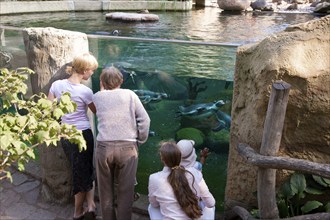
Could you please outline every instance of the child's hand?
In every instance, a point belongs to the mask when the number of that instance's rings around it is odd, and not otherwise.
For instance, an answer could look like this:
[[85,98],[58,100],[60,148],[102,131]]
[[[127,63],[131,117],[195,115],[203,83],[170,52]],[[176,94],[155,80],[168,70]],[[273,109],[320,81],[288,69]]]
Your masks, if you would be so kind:
[[209,154],[209,149],[207,148],[205,148],[201,150],[200,153],[200,157],[202,157],[207,158]]
[[208,157],[209,153],[209,149],[207,148],[205,148],[201,150],[200,153],[200,163],[204,165],[207,157]]

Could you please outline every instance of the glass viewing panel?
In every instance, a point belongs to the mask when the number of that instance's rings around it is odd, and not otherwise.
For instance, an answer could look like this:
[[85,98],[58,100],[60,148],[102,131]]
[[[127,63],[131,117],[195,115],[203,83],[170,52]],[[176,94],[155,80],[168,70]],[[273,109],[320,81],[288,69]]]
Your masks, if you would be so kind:
[[22,32],[21,33],[20,28],[12,28],[12,29],[8,27],[9,28],[3,29],[0,28],[0,62],[0,68],[4,68],[5,67],[9,69],[13,68],[23,67],[27,67],[27,61],[25,49]]
[[[235,64],[236,46],[229,46],[201,44],[192,44],[185,42],[153,41],[133,39],[123,39],[92,35],[88,35],[90,51],[97,57],[100,67],[92,76],[93,93],[99,91],[99,76],[103,67],[112,65],[120,69],[124,76],[124,82],[122,87],[135,91],[144,105],[151,119],[150,135],[148,141],[139,147],[139,159],[136,191],[146,195],[148,191],[148,179],[150,174],[161,170],[163,166],[161,163],[158,151],[158,145],[160,141],[167,140],[192,139],[196,142],[195,146],[198,157],[200,149],[208,147],[211,153],[207,159],[203,171],[204,178],[210,190],[217,202],[217,211],[223,210],[224,193],[226,180],[229,141],[230,117],[233,88],[233,79]],[[1,55],[6,54],[10,57],[11,64],[9,68],[26,67],[27,63],[22,33],[16,30],[6,30],[1,41]],[[1,67],[5,66],[1,62]]]
[[235,64],[236,46],[226,46],[165,42],[160,42],[132,40],[124,40],[113,38],[97,38],[93,36],[89,38],[90,51],[99,58],[100,67],[91,78],[94,92],[99,91],[99,78],[102,67],[110,66],[112,65],[120,69],[124,76],[124,82],[122,87],[135,91],[144,105],[151,119],[150,135],[147,142],[139,147],[139,159],[136,191],[147,195],[148,179],[150,174],[161,170],[163,166],[158,153],[158,145],[160,141],[167,140],[193,139],[196,143],[196,152],[199,158],[199,150],[207,146],[211,153],[207,159],[203,171],[204,178],[211,192],[216,199],[218,212],[223,209],[224,192],[226,180],[229,138],[231,104],[233,89],[233,79]]

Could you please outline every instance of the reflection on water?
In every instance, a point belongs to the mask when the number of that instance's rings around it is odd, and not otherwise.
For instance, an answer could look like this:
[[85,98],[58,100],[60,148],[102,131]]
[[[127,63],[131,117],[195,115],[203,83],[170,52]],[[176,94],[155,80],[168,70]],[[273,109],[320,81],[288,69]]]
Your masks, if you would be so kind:
[[220,8],[206,7],[208,8],[182,12],[158,11],[150,12],[158,15],[160,19],[159,22],[142,22],[130,23],[105,19],[105,12],[76,12],[32,14],[25,14],[17,16],[1,16],[1,24],[5,24],[20,27],[46,27],[50,26],[63,29],[90,33],[103,31],[111,33],[114,30],[119,30],[119,36],[154,38],[174,39],[219,42],[228,42],[241,44],[262,39],[271,34],[285,29],[288,25],[305,22],[314,19],[314,16],[309,14],[277,13],[268,12],[262,13],[242,13],[236,14],[221,12]]
[[104,66],[110,65],[115,63],[126,72],[130,72],[134,71],[135,74],[142,74],[146,72],[163,72],[174,76],[207,78],[211,79],[226,80],[232,81],[234,71],[236,47],[201,46],[197,46],[187,45],[158,43],[142,42],[128,42],[109,40],[105,39],[97,40],[92,39],[91,45],[97,45],[97,49],[94,54],[98,54],[99,63]]
[[[141,99],[151,118],[151,132],[148,142],[139,147],[139,165],[137,177],[138,182],[137,191],[146,195],[148,175],[161,169],[162,165],[159,158],[157,145],[161,140],[168,139],[193,138],[196,143],[196,148],[209,147],[212,153],[208,158],[203,171],[206,182],[217,201],[217,209],[222,210],[226,176],[227,158],[229,139],[230,118],[236,47],[229,47],[146,42],[89,38],[91,51],[96,55],[101,66],[92,78],[94,92],[99,91],[99,75],[102,67],[112,65],[120,69],[126,78],[122,87],[134,90]],[[150,38],[175,39],[179,40],[230,43],[243,44],[258,41],[273,33],[283,30],[289,25],[308,21],[315,18],[311,15],[305,14],[244,13],[234,14],[223,13],[217,8],[207,8],[183,12],[170,12],[162,11],[152,12],[160,17],[160,22],[142,23],[144,22],[131,23],[116,21],[106,21],[105,13],[97,12],[58,13],[30,14],[15,16],[1,16],[1,24],[22,27],[52,27],[88,33],[112,34],[114,30],[118,30],[118,36]],[[21,35],[18,36],[10,31],[6,31],[6,45],[1,45],[1,50],[12,52],[21,58],[24,47]]]

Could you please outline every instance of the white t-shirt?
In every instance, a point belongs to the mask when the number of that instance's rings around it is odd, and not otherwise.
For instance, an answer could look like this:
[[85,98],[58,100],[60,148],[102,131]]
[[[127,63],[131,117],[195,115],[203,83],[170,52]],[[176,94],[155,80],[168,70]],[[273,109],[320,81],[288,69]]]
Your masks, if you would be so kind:
[[66,79],[58,80],[52,83],[51,87],[49,91],[52,94],[59,100],[63,92],[69,92],[71,95],[71,100],[77,104],[77,108],[75,112],[62,116],[62,122],[72,125],[76,126],[78,130],[85,130],[91,128],[90,123],[87,114],[88,105],[92,102],[93,93],[90,88],[82,84],[74,84]]

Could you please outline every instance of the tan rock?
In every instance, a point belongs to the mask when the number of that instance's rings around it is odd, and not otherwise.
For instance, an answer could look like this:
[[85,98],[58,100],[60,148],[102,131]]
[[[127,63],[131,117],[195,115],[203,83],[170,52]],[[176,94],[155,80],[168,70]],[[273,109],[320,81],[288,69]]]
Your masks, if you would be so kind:
[[[277,80],[282,80],[292,85],[289,98],[279,155],[308,160],[321,163],[329,163],[330,158],[330,39],[330,16],[308,22],[288,27],[285,31],[279,33],[266,38],[257,44],[238,47],[234,84],[234,91],[232,109],[232,115],[231,136],[225,202],[226,209],[230,208],[237,204],[243,203],[245,207],[257,205],[256,195],[257,183],[257,169],[245,163],[235,150],[238,143],[247,143],[258,152],[261,144],[263,129],[272,83]],[[289,172],[278,170],[277,175],[278,187]]]
[[23,35],[28,62],[29,67],[37,73],[31,76],[32,90],[34,94],[41,92],[48,93],[50,79],[65,64],[72,61],[73,57],[84,52],[88,52],[88,42],[87,35],[83,33],[52,28],[48,27],[49,28],[27,28],[23,30]]

